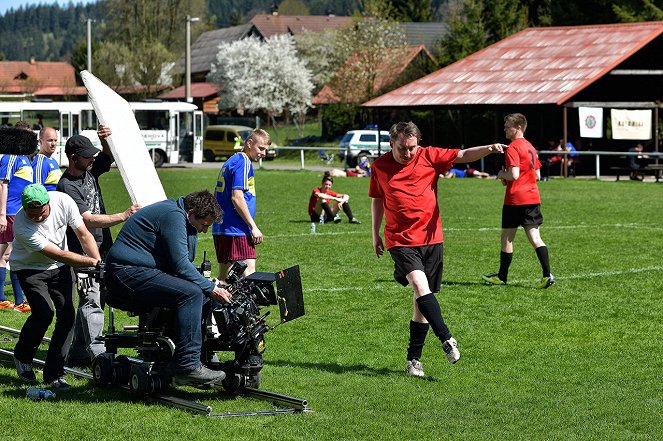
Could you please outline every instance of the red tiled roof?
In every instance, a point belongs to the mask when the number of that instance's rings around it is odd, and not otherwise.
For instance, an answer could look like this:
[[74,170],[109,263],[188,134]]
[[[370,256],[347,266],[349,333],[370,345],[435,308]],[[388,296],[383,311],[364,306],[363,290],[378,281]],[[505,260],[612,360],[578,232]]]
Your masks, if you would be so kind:
[[606,74],[643,47],[663,33],[663,21],[655,22],[565,27],[528,28],[440,70],[363,104],[367,107],[509,104],[562,104]]
[[79,96],[83,95],[87,95],[87,89],[83,86],[66,87],[54,86],[48,86],[44,87],[40,87],[33,92],[33,96],[55,96],[74,95]]
[[[313,99],[312,104],[316,105],[342,102],[360,102],[366,99],[365,91],[360,87],[353,87],[353,78],[357,73],[357,64],[362,65],[365,53],[360,52],[352,55]],[[379,57],[370,59],[377,67],[372,93],[376,93],[394,83],[405,70],[420,54],[433,60],[430,54],[422,44],[418,46],[411,46],[380,49],[378,53]],[[334,86],[340,83],[346,87],[353,96],[342,98],[338,95],[344,95]],[[355,84],[355,86],[362,86],[365,84]]]
[[33,92],[41,88],[49,86],[60,87],[66,89],[76,87],[75,72],[73,66],[65,62],[50,62],[36,61],[32,62],[26,61],[2,61],[0,64],[0,91],[18,93]]
[[351,23],[352,17],[324,16],[299,16],[277,15],[257,15],[249,21],[254,25],[265,38],[268,38],[277,35],[289,33],[294,34],[300,33],[306,30],[313,32],[320,32],[329,28],[336,29],[342,27]]
[[[217,94],[221,90],[219,86],[213,83],[205,82],[199,83],[191,83],[191,98],[206,98]],[[162,99],[185,99],[185,86],[181,86],[157,96]]]

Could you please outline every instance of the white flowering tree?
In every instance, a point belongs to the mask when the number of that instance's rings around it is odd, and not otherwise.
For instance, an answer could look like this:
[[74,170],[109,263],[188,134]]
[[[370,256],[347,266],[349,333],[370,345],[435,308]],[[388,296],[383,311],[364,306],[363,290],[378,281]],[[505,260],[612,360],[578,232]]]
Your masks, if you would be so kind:
[[278,35],[263,41],[253,38],[220,44],[217,60],[213,65],[207,79],[221,86],[219,106],[227,108],[234,108],[241,112],[252,112],[265,111],[274,115],[279,115],[285,111],[294,114],[303,114],[310,106],[313,87],[311,80],[311,74],[297,55],[293,38],[289,35]]

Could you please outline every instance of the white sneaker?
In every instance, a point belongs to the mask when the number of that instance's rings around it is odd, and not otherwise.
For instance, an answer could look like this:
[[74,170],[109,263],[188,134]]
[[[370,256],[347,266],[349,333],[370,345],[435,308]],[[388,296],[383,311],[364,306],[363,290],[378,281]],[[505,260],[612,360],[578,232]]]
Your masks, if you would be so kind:
[[418,360],[415,359],[407,361],[406,366],[405,368],[408,375],[418,377],[424,377],[425,375],[423,369],[422,363]]
[[453,364],[457,362],[460,358],[460,353],[458,347],[457,341],[452,337],[446,341],[442,343],[442,347],[446,355],[449,362]]

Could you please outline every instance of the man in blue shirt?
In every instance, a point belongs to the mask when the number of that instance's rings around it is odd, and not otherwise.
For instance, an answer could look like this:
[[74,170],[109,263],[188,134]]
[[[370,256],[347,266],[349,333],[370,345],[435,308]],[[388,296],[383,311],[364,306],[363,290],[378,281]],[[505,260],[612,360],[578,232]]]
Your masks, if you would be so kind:
[[193,262],[195,258],[198,233],[207,231],[214,221],[219,219],[221,210],[213,195],[206,189],[175,200],[161,201],[140,209],[126,221],[107,255],[106,266],[107,303],[111,306],[118,305],[134,305],[139,309],[146,307],[168,307],[175,311],[175,353],[170,367],[176,384],[201,385],[217,383],[225,379],[225,372],[207,369],[201,362],[203,302],[208,298],[223,303],[230,302],[230,292],[200,274]]
[[234,154],[222,167],[219,174],[215,191],[216,198],[223,212],[223,218],[221,222],[214,222],[212,229],[217,259],[219,266],[219,278],[224,280],[231,265],[236,261],[244,261],[247,265],[244,276],[254,273],[256,257],[255,245],[262,243],[264,236],[254,221],[256,210],[256,198],[254,170],[251,161],[255,162],[265,156],[267,150],[271,144],[271,137],[267,132],[261,129],[255,129],[246,140],[242,152]]
[[[28,128],[22,128],[26,123],[19,121],[14,129],[5,129],[8,138],[13,138],[8,147],[14,151],[3,154],[0,160],[0,283],[3,292],[0,298],[0,308],[12,308],[16,311],[26,313],[31,311],[29,304],[25,301],[22,290],[15,273],[10,270],[10,278],[15,299],[14,305],[4,297],[4,285],[7,264],[11,251],[14,237],[13,226],[14,219],[17,213],[21,208],[21,193],[26,186],[33,183],[33,170],[27,155],[34,153],[36,145],[36,135]],[[8,148],[4,135],[2,148]],[[9,134],[13,130],[13,135]]]

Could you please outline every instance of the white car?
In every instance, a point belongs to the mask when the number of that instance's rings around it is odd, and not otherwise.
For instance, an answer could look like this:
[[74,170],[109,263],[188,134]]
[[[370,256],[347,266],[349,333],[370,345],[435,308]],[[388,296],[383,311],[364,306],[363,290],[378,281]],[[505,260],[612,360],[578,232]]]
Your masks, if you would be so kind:
[[355,166],[357,161],[357,157],[362,156],[369,156],[376,157],[390,150],[389,137],[389,132],[386,130],[379,130],[380,146],[378,150],[378,130],[351,130],[344,135],[339,144],[339,148],[344,149],[339,152],[339,157],[344,159],[347,153],[348,158],[347,162],[349,166]]

